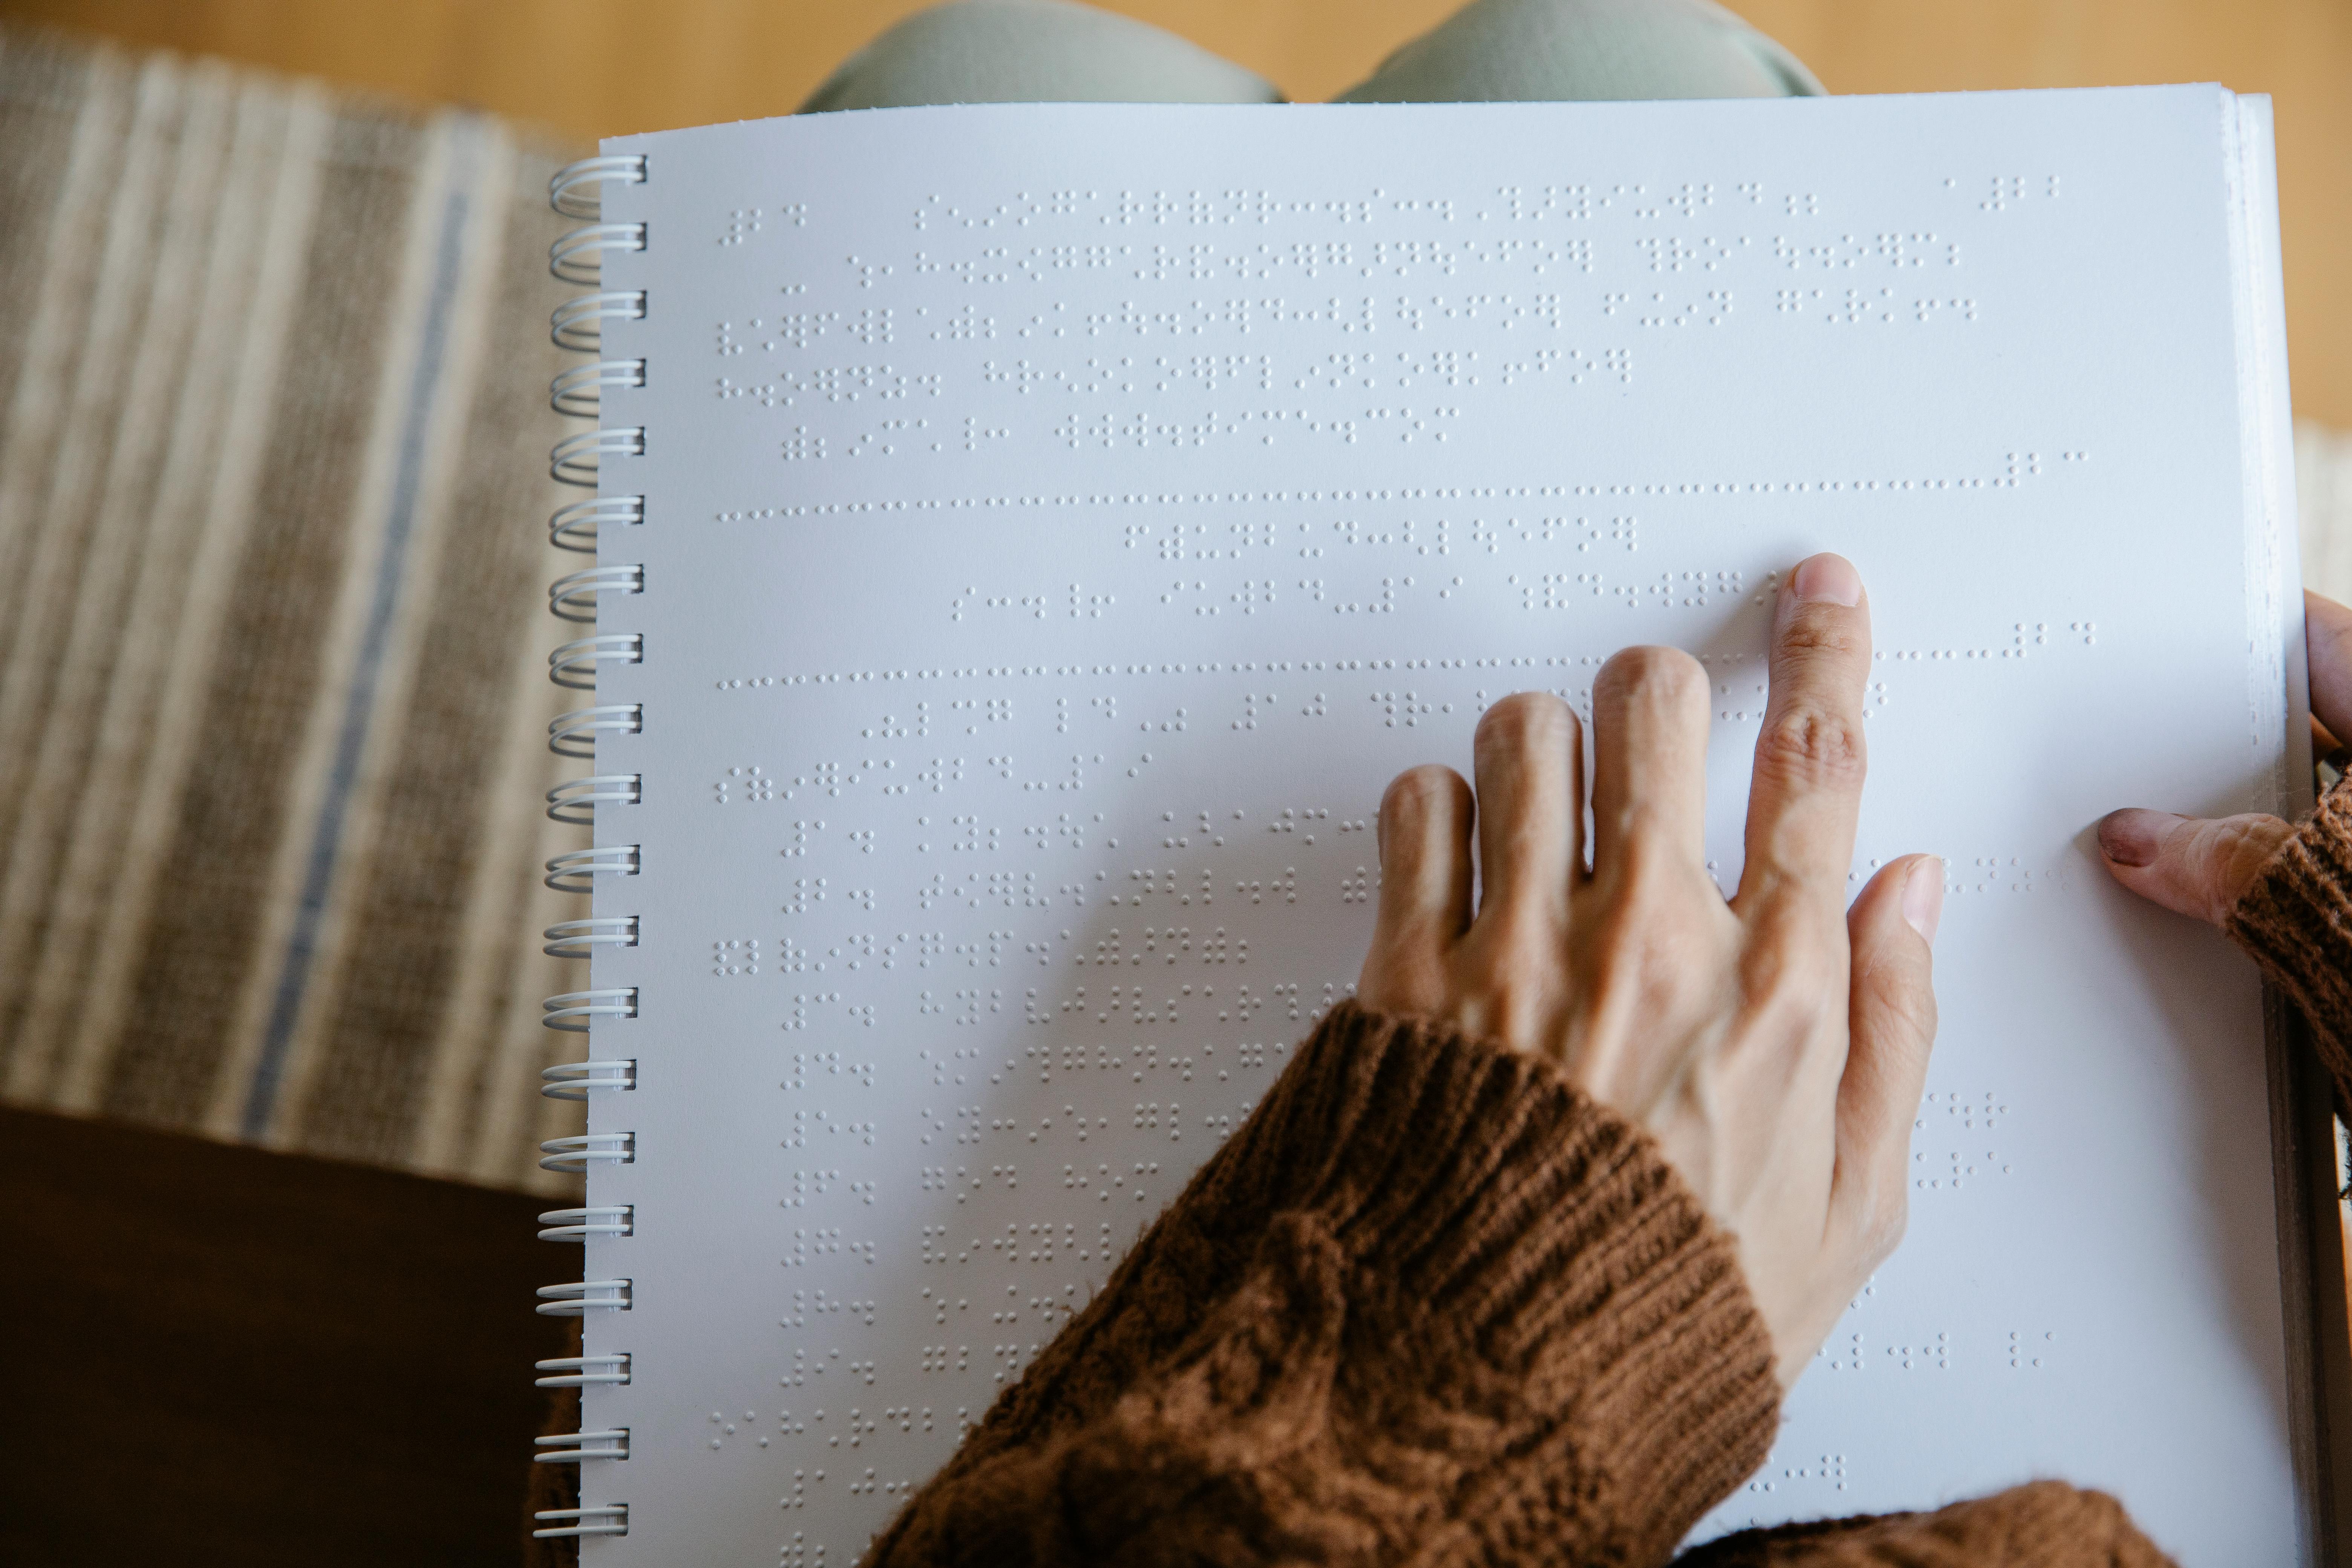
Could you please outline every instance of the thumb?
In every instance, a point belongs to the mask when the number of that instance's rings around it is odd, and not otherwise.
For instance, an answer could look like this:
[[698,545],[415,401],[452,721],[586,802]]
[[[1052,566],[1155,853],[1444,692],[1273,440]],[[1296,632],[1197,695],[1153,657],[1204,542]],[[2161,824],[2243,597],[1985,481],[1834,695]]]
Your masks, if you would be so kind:
[[1858,1216],[1882,1258],[1900,1237],[1906,1210],[1910,1135],[1917,1112],[1937,1025],[1930,948],[1941,913],[1945,867],[1935,855],[1915,855],[1894,862],[1871,879],[1847,915],[1851,953],[1850,1047],[1837,1100],[1838,1155],[1836,1185],[1843,1201],[1859,1205]]
[[2292,826],[2274,816],[2256,813],[2210,820],[2135,808],[2113,812],[2098,824],[2097,839],[2110,871],[2124,887],[2167,909],[2220,926],[2266,861],[2294,833]]

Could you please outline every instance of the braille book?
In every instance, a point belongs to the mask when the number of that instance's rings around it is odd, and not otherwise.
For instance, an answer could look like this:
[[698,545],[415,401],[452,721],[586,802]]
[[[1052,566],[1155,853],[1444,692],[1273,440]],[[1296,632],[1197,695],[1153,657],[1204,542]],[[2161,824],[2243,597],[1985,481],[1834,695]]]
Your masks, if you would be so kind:
[[580,632],[550,664],[583,699],[551,738],[583,764],[550,811],[592,827],[549,879],[593,890],[593,916],[550,931],[551,951],[588,960],[546,1019],[584,1043],[547,1089],[586,1100],[587,1133],[548,1147],[588,1188],[545,1232],[585,1255],[541,1310],[582,1316],[583,1355],[541,1370],[583,1389],[581,1431],[541,1441],[541,1460],[579,1466],[581,1506],[543,1515],[594,1563],[848,1564],[1077,1309],[1355,982],[1377,900],[1376,803],[1394,773],[1430,760],[1465,767],[1481,711],[1531,687],[1585,709],[1598,665],[1629,643],[1680,644],[1713,679],[1709,868],[1733,887],[1776,574],[1822,548],[1859,563],[1874,607],[1870,780],[1853,877],[1916,849],[1948,858],[1937,1047],[1916,1131],[1910,1231],[1794,1389],[1771,1460],[1700,1528],[1928,1506],[2046,1475],[2111,1490],[2184,1563],[2286,1563],[2316,1552],[2326,1458],[2315,1437],[2315,1278],[2337,1268],[2324,1094],[2266,1024],[2255,970],[2218,937],[2111,886],[2090,829],[2113,806],[2298,812],[2310,795],[2269,106],[2212,87],[1789,101],[1343,107],[977,106],[817,115],[613,140],[553,188],[583,226],[556,247],[558,341],[589,353],[553,402],[598,422],[555,447],[556,473],[595,489],[551,526],[593,558],[551,594]]

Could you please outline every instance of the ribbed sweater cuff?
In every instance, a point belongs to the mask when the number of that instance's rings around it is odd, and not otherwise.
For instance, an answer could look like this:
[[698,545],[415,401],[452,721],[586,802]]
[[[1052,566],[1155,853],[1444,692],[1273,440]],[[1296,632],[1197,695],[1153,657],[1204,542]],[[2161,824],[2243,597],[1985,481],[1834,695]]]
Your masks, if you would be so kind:
[[2340,784],[2322,798],[2316,810],[2271,858],[2230,913],[2224,929],[2296,1003],[2313,1027],[2320,1055],[2336,1079],[2340,1102],[2352,1098],[2352,793]]
[[[1624,1561],[1662,1560],[1690,1525],[1762,1462],[1775,1430],[1779,1400],[1769,1335],[1748,1297],[1729,1238],[1713,1226],[1646,1134],[1575,1089],[1547,1062],[1426,1024],[1344,1005],[1328,1018],[1219,1164],[1220,1207],[1238,1204],[1261,1215],[1306,1210],[1328,1228],[1368,1287],[1380,1282],[1450,1329],[1473,1359],[1516,1381],[1528,1468],[1540,1468],[1549,1448],[1601,1494],[1591,1499]],[[1465,1513],[1499,1557],[1558,1525],[1559,1500],[1517,1477]]]

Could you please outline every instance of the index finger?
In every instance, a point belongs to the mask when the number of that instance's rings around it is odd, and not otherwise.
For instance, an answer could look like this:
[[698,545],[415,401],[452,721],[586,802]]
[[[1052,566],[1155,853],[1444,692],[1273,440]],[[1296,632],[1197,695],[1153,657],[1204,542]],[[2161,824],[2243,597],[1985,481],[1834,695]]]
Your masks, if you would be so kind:
[[1823,917],[1836,922],[1843,914],[1865,766],[1862,703],[1870,660],[1869,613],[1859,574],[1843,557],[1826,552],[1807,558],[1788,576],[1776,604],[1767,709],[1757,744],[1745,838],[1745,865],[1735,906],[1742,910],[1790,899],[1817,905]]

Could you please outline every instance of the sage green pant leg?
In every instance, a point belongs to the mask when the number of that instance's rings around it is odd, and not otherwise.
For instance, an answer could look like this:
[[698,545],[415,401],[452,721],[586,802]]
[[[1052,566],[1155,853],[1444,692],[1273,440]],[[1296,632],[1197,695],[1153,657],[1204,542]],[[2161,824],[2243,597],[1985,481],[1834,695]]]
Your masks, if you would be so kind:
[[887,31],[842,64],[801,108],[801,112],[957,103],[1032,102],[1267,103],[1283,101],[1276,89],[1254,73],[1162,29],[1116,14],[1059,0],[957,0],[918,14]]
[[1475,0],[1446,21],[1390,56],[1370,78],[1339,98],[1347,102],[1585,100],[1814,96],[1826,90],[1791,53],[1711,0]]

